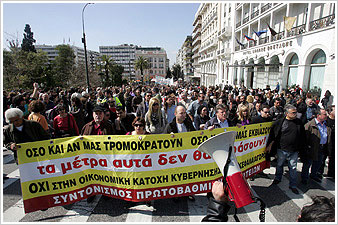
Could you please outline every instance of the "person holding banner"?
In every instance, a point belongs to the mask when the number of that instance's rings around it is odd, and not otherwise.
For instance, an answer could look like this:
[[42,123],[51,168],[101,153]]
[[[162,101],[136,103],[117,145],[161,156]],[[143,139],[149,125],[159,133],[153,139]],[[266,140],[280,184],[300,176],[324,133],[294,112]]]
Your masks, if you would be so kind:
[[[272,121],[272,119],[270,115],[270,107],[268,105],[264,104],[262,105],[260,105],[259,109],[260,115],[258,115],[252,118],[252,120],[251,124],[255,124],[259,123],[270,122]],[[257,102],[256,106],[258,104]]]
[[146,128],[147,132],[151,133],[152,134],[162,134],[168,122],[166,118],[164,110],[160,108],[160,100],[156,97],[152,97],[149,103],[149,109],[145,116]]
[[125,135],[146,135],[150,133],[145,130],[145,121],[144,119],[140,117],[136,117],[133,122],[132,125],[134,127],[134,131],[130,132],[129,132]]
[[210,118],[208,114],[208,110],[206,106],[202,105],[198,107],[197,111],[198,115],[195,117],[194,118],[194,125],[196,130],[204,130],[204,129],[206,122],[210,120]]
[[16,164],[18,164],[17,151],[18,150],[17,145],[21,143],[32,142],[51,139],[49,134],[37,121],[23,119],[23,111],[18,108],[11,108],[5,111],[5,117],[6,121],[9,125],[5,126],[3,131],[4,136],[3,142],[6,148],[13,151]]
[[216,128],[224,128],[234,126],[235,124],[234,122],[227,120],[228,107],[224,104],[218,104],[216,107],[216,116],[210,119],[206,124],[204,129],[207,129],[212,130]]
[[113,125],[109,123],[104,120],[104,116],[105,108],[104,108],[99,105],[98,105],[94,107],[93,112],[93,116],[94,120],[84,125],[84,126],[81,132],[81,135],[112,135],[116,134],[116,132]]
[[245,105],[241,105],[240,107],[239,105],[238,118],[237,124],[242,125],[240,126],[247,125],[251,124],[251,117],[249,111],[249,107]]
[[[195,131],[195,127],[193,126],[192,122],[189,117],[187,117],[186,109],[184,106],[180,105],[175,108],[175,113],[174,111],[175,116],[172,122],[167,125],[164,131],[165,134],[175,133],[179,133],[186,132]],[[195,199],[196,198],[192,195],[188,196],[188,198],[189,200],[194,201]],[[174,198],[174,201],[178,201],[178,198]]]
[[[93,116],[94,120],[90,122],[85,125],[84,126],[81,132],[81,135],[113,135],[117,133],[112,125],[112,124],[104,120],[104,116],[105,108],[104,108],[99,105],[98,105],[94,107],[93,112]],[[94,195],[87,198],[87,202],[90,203],[94,201],[95,197],[95,195]]]

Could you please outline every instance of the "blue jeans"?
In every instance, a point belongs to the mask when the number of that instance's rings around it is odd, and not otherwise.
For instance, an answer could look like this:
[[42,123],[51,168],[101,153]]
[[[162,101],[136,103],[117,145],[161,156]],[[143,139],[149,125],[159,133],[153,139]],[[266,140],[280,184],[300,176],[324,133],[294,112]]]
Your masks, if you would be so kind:
[[318,177],[318,173],[321,166],[322,165],[324,156],[323,151],[324,150],[320,149],[318,151],[318,160],[315,161],[311,159],[306,159],[304,163],[303,164],[301,175],[301,179],[304,181],[307,181],[309,177],[309,170],[311,166],[311,171],[310,176],[313,177]]
[[288,164],[290,180],[289,187],[294,188],[296,188],[297,184],[297,179],[298,181],[297,174],[297,168],[298,152],[293,152],[285,151],[281,149],[278,149],[277,152],[277,157],[278,155],[277,161],[276,172],[275,176],[275,180],[281,181],[283,173],[283,165],[286,159],[288,163]]

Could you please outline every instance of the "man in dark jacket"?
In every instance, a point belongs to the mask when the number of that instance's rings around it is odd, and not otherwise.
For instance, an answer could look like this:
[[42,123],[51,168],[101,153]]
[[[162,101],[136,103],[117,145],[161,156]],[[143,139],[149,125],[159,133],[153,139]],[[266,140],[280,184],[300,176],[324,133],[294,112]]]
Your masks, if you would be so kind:
[[323,158],[326,153],[332,151],[331,138],[331,132],[332,132],[330,127],[326,125],[327,116],[327,112],[323,109],[319,109],[314,111],[315,118],[310,121],[305,125],[306,139],[306,145],[307,147],[306,152],[304,155],[304,160],[301,176],[303,184],[307,184],[307,182],[309,175],[309,170],[311,166],[311,171],[310,178],[318,182],[321,182],[321,176],[318,175],[319,170],[323,162]]
[[29,142],[32,142],[44,140],[49,140],[50,136],[43,128],[39,123],[35,121],[27,120],[23,119],[23,111],[18,108],[12,108],[5,111],[5,117],[6,121],[9,125],[5,126],[3,131],[4,133],[4,144],[7,149],[13,151],[16,164],[18,164],[17,153],[17,144]]
[[304,148],[305,136],[305,132],[304,127],[300,119],[297,118],[297,110],[295,106],[288,104],[285,108],[285,117],[278,120],[272,125],[270,134],[268,140],[266,150],[267,154],[273,155],[277,153],[277,162],[275,178],[272,184],[277,184],[281,182],[282,177],[283,173],[283,164],[287,159],[289,168],[290,178],[289,188],[294,194],[299,194],[299,193],[296,187],[297,185],[297,167],[298,153],[302,154]]
[[[195,131],[195,129],[192,122],[189,117],[187,117],[186,109],[184,106],[180,105],[175,108],[174,116],[175,115],[171,123],[167,124],[167,125],[165,128],[163,133],[167,134],[172,133],[179,133],[186,132]],[[187,197],[191,200],[194,201],[195,199],[193,195]],[[178,202],[178,198],[174,198],[173,200]]]
[[167,124],[166,129],[165,127],[164,133],[168,134],[171,133],[179,133],[186,132],[195,131],[195,129],[192,122],[188,116],[187,118],[186,110],[184,106],[179,105],[179,106],[176,107],[175,112],[174,111],[175,116],[171,123]]
[[[86,124],[83,128],[81,132],[81,135],[113,135],[117,133],[112,125],[112,124],[105,120],[104,119],[104,111],[107,110],[99,105],[98,105],[94,107],[93,112],[93,116],[94,120]],[[95,199],[95,195],[93,195],[87,198],[87,202],[90,203]]]
[[111,123],[106,122],[104,119],[104,114],[105,108],[102,107],[97,105],[97,106],[94,107],[93,112],[93,116],[94,120],[90,122],[85,125],[84,126],[81,132],[81,135],[112,135],[116,134],[115,128],[113,127]]
[[282,102],[280,98],[276,98],[274,101],[274,106],[270,108],[270,114],[272,118],[273,121],[275,121],[283,117],[284,111],[283,107],[281,106],[281,102]]
[[216,116],[210,119],[206,124],[204,129],[207,129],[212,130],[216,128],[223,128],[235,126],[235,124],[227,119],[228,108],[226,105],[222,104],[218,104],[216,107]]
[[270,115],[270,110],[269,112],[270,107],[267,105],[261,105],[259,109],[260,113],[260,115],[258,115],[252,118],[251,124],[255,124],[259,123],[270,122],[272,121],[272,119]]
[[124,107],[120,106],[117,106],[116,109],[117,118],[115,120],[115,127],[118,135],[125,135],[126,133],[131,132],[135,129],[134,128],[132,125],[132,123],[136,117],[135,116],[133,113],[127,113]]

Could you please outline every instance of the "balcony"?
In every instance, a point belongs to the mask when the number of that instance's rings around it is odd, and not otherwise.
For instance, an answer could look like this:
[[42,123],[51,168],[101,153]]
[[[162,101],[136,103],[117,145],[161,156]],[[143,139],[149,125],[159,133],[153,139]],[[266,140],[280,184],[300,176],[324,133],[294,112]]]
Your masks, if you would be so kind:
[[200,49],[200,44],[198,44],[194,46],[192,50],[192,52],[196,52],[196,50]]
[[194,46],[199,42],[201,42],[201,36],[199,36],[193,40],[192,45],[193,46]]
[[289,31],[287,31],[287,37],[295,36],[301,34],[305,32],[305,24],[303,24],[301,25],[293,28]]
[[264,44],[269,42],[269,36],[263,38],[259,38],[259,45]]
[[231,26],[225,26],[222,30],[218,32],[218,36],[219,40],[221,40],[227,37],[231,37]]
[[198,63],[202,63],[204,62],[213,60],[217,59],[217,57],[216,52],[209,52],[211,53],[205,54],[203,55],[199,58]]
[[230,58],[231,56],[231,49],[229,48],[225,48],[221,50],[221,54],[220,54],[222,58]]
[[243,24],[247,23],[249,20],[249,16],[247,16],[247,17],[243,19]]
[[259,14],[259,10],[257,10],[251,14],[251,19],[252,19],[258,16]]
[[255,47],[257,45],[257,41],[250,41],[249,43],[249,47]]
[[209,19],[207,22],[203,22],[202,25],[202,33],[206,27],[215,19],[217,20],[217,13],[214,13]]
[[272,36],[272,41],[276,41],[279,40],[284,39],[285,35],[284,36],[284,31],[278,33],[274,36]]
[[198,31],[201,27],[201,23],[198,23],[194,28],[193,32],[194,32]]
[[310,22],[309,27],[309,31],[311,31],[327,27],[333,24],[335,24],[335,14],[334,14],[327,16]]
[[236,24],[236,28],[240,27],[241,25],[241,21],[240,21]]
[[263,13],[272,7],[272,3],[269,3],[265,4],[265,5],[261,7],[261,13]]

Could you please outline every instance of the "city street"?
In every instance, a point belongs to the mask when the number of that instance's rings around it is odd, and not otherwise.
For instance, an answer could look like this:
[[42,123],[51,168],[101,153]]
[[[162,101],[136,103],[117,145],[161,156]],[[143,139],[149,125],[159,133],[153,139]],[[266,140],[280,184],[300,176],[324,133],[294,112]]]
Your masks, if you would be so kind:
[[[10,151],[4,151],[3,162],[4,173],[11,178],[4,180],[3,186],[3,222],[191,222],[195,223],[200,222],[205,215],[208,203],[206,194],[195,195],[196,201],[190,201],[185,199],[175,202],[171,199],[167,199],[152,201],[150,207],[144,203],[133,203],[124,201],[117,199],[104,199],[101,195],[97,195],[94,201],[89,204],[84,200],[71,205],[51,208],[45,211],[38,211],[27,214],[24,213],[21,192],[18,168]],[[321,184],[310,180],[307,186],[300,183],[298,188],[301,194],[297,195],[288,190],[288,173],[284,174],[282,182],[277,185],[271,185],[274,177],[275,167],[272,167],[263,171],[268,174],[268,178],[256,178],[253,180],[248,180],[253,190],[255,196],[258,196],[264,200],[267,206],[266,211],[266,222],[295,222],[302,207],[311,201],[309,196],[318,195],[323,195],[329,197],[335,196],[335,183],[328,179],[324,178]],[[238,210],[238,217],[241,222],[259,222],[259,204],[254,203]],[[235,222],[233,217],[234,209],[232,208],[229,214],[229,222]],[[302,163],[298,163],[298,173],[301,169]],[[285,169],[287,172],[287,165]]]

